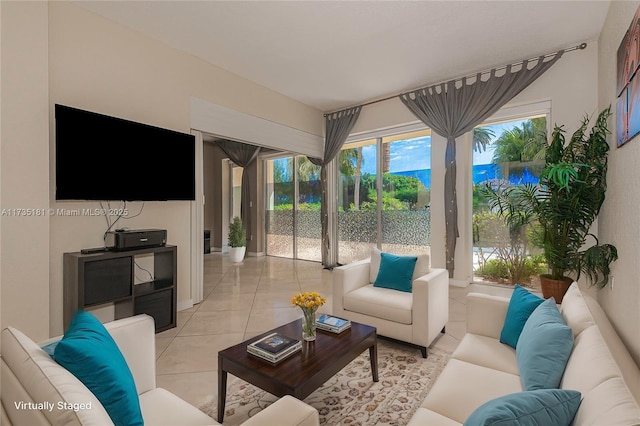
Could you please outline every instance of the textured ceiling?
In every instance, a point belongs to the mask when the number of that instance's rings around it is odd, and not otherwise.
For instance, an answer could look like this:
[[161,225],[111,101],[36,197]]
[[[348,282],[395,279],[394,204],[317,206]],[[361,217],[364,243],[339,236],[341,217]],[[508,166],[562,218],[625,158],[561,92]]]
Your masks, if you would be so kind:
[[521,1],[164,1],[126,1],[76,2],[81,6],[174,47],[190,53],[222,68],[325,112],[370,101],[436,82],[550,52],[597,39],[608,10],[610,1]]

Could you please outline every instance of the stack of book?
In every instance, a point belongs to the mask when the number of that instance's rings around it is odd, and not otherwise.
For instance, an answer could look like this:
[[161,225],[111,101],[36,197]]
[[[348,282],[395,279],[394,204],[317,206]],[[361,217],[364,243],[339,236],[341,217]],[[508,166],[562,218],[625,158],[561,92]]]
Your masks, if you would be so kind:
[[272,363],[276,363],[296,353],[302,349],[302,345],[301,341],[276,333],[272,333],[246,346],[248,353],[268,361]]
[[350,328],[352,323],[349,320],[333,316],[326,314],[322,314],[316,321],[316,327],[319,329],[335,333],[340,333]]

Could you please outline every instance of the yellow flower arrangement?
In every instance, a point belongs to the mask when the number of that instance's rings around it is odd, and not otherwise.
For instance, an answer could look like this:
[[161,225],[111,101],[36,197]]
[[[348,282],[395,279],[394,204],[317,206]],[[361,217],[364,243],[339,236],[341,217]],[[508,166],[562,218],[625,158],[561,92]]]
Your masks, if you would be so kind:
[[302,321],[303,336],[304,340],[310,341],[315,340],[316,335],[315,332],[315,313],[319,307],[325,304],[327,300],[326,298],[321,296],[316,292],[303,292],[295,295],[292,299],[292,304],[301,308],[303,312],[303,323]]
[[327,299],[316,292],[302,292],[304,293],[299,293],[292,298],[292,304],[299,307],[303,309],[303,311],[306,309],[311,309],[314,311],[326,303]]

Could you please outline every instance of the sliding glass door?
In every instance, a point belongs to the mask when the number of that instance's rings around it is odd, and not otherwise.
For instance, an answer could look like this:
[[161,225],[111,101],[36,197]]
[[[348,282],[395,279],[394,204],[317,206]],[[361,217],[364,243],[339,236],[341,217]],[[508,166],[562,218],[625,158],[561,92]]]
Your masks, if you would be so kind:
[[383,152],[382,161],[382,197],[381,250],[399,254],[430,253],[430,218],[431,142],[430,132],[417,132],[412,134],[399,135],[382,139]]
[[297,176],[295,189],[297,191],[294,220],[295,226],[295,243],[296,251],[295,258],[305,260],[318,261],[322,261],[321,247],[322,242],[321,235],[321,221],[320,210],[321,206],[320,167],[310,162],[306,156],[295,156],[296,177]]
[[293,258],[294,256],[294,216],[293,212],[294,188],[293,162],[291,157],[265,161],[266,179],[266,250],[266,255]]
[[321,240],[320,207],[321,194],[319,177],[320,173],[320,167],[314,165],[304,156],[297,156],[265,160],[266,178],[266,255],[316,261],[321,261]]
[[423,130],[345,144],[338,159],[339,180],[338,197],[338,262],[344,264],[368,257],[372,246],[397,254],[430,253],[430,209],[431,134],[429,130]]
[[338,262],[342,264],[368,257],[372,246],[377,246],[378,234],[378,214],[376,201],[377,195],[377,140],[373,139],[345,145],[337,157],[338,167]]

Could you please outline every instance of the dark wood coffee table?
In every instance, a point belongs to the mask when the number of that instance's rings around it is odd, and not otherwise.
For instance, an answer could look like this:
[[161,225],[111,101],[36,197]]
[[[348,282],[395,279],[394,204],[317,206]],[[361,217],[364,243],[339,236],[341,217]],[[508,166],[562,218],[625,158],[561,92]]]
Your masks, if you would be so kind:
[[274,365],[247,353],[246,345],[274,331],[293,338],[302,339],[301,319],[299,319],[223,350],[218,353],[218,422],[222,423],[224,415],[227,386],[227,374],[230,373],[276,396],[291,395],[301,400],[309,395],[361,354],[364,350],[369,349],[373,381],[378,382],[377,351],[377,341],[376,328],[353,322],[351,328],[339,334],[318,330],[315,342],[303,342],[303,347],[301,351]]

